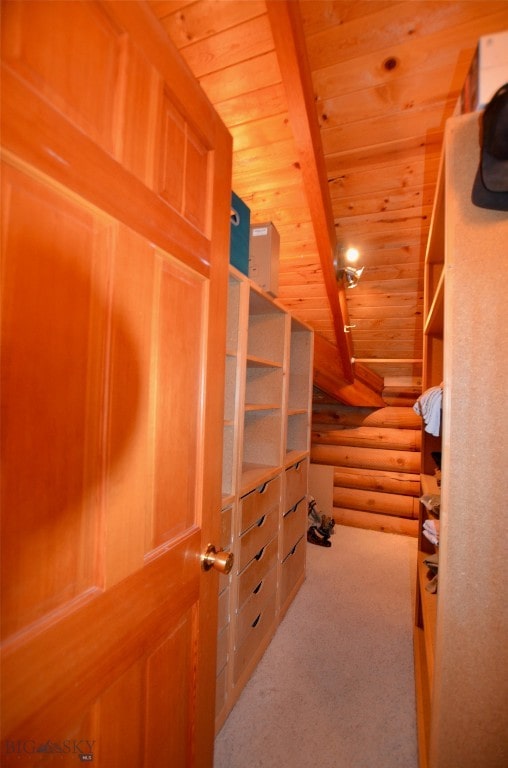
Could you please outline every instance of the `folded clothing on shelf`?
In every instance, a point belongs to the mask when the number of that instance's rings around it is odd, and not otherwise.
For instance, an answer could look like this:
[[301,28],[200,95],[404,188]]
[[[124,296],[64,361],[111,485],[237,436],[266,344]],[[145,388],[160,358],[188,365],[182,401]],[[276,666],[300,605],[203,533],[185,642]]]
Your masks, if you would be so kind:
[[419,397],[413,406],[413,410],[422,417],[425,423],[425,431],[435,436],[440,436],[442,398],[443,392],[442,385],[429,388]]
[[423,535],[433,544],[437,546],[439,545],[439,520],[428,519],[424,522],[423,527]]

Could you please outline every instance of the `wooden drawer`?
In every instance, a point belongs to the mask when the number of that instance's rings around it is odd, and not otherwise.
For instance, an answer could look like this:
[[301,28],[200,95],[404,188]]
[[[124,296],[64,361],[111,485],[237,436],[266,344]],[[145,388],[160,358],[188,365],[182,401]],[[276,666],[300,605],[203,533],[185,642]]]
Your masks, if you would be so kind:
[[[232,530],[233,508],[230,504],[221,511],[220,549],[222,549],[230,551],[232,542]],[[221,593],[230,586],[231,575],[220,574],[219,581],[219,593]]]
[[298,504],[285,514],[283,521],[283,536],[282,559],[284,560],[299,539],[306,533],[308,512],[306,499],[302,499]]
[[222,594],[224,590],[225,590],[230,586],[232,577],[231,574],[224,574],[220,573],[219,576],[219,594]]
[[239,561],[237,567],[237,573],[240,573],[260,550],[269,543],[278,530],[278,510],[274,510],[263,516],[240,538],[239,547]]
[[291,509],[297,503],[307,494],[307,485],[308,463],[307,459],[303,459],[295,465],[288,468],[285,472],[285,492],[284,511]]
[[245,640],[258,616],[262,613],[266,605],[272,598],[276,591],[277,581],[277,568],[274,566],[258,583],[248,599],[238,613],[235,636],[235,648],[240,647]]
[[238,606],[240,608],[260,582],[274,565],[277,559],[278,543],[277,537],[274,537],[268,544],[259,551],[238,578]]
[[220,632],[226,625],[229,621],[230,618],[229,613],[229,607],[230,591],[229,586],[219,594],[218,605],[218,632]]
[[302,537],[292,548],[282,564],[282,569],[280,595],[280,604],[283,608],[286,602],[295,586],[305,571],[306,537]]
[[217,672],[220,672],[225,666],[227,662],[228,658],[228,646],[229,642],[230,626],[228,625],[218,634],[217,645]]
[[227,669],[228,668],[224,667],[217,676],[216,681],[216,703],[215,712],[220,713],[222,709],[226,702],[226,693],[227,673]]
[[243,497],[240,502],[241,507],[240,514],[240,528],[242,533],[259,520],[262,516],[267,514],[274,509],[278,509],[280,504],[281,482],[281,477],[279,476],[262,485]]
[[273,631],[274,627],[276,608],[276,593],[275,590],[252,623],[243,643],[237,649],[234,654],[234,683],[236,684],[248,664],[252,659],[257,649],[266,637]]
[[230,549],[232,538],[232,506],[228,506],[222,510],[221,515],[220,545],[220,548],[225,549]]

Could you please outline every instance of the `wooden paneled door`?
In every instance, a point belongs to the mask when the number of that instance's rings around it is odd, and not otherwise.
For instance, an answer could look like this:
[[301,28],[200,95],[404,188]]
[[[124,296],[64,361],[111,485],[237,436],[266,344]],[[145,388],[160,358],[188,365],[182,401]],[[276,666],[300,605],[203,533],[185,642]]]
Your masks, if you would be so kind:
[[136,2],[9,2],[2,3],[2,546],[2,765],[30,766],[94,764],[106,768],[211,767],[213,751],[217,572],[203,572],[199,555],[218,537],[221,496],[221,448],[231,170],[231,138],[145,4]]

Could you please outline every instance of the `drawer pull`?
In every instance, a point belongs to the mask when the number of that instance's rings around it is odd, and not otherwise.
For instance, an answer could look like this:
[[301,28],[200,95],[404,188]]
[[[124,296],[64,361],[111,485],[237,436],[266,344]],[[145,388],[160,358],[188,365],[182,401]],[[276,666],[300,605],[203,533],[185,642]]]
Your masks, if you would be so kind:
[[254,588],[253,593],[253,594],[257,594],[260,590],[263,584],[263,580],[261,580],[258,585]]
[[268,481],[267,481],[260,487],[259,492],[260,495],[264,493],[265,493],[266,490],[268,486]]
[[254,557],[258,562],[262,557],[264,553],[265,547],[263,547]]
[[257,523],[257,527],[262,527],[266,519],[266,515],[263,515]]
[[256,618],[252,624],[251,625],[252,628],[255,628],[259,622],[261,617],[261,612]]

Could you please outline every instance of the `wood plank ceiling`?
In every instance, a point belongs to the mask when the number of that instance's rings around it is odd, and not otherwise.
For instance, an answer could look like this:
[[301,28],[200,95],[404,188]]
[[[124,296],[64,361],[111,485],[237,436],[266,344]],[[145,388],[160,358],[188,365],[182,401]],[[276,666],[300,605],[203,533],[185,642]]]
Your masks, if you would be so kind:
[[[150,0],[149,4],[228,127],[234,139],[232,187],[251,209],[251,223],[274,222],[281,239],[279,300],[296,315],[316,330],[315,384],[350,404],[382,404],[366,383],[391,403],[414,401],[419,393],[422,363],[423,263],[445,122],[453,114],[480,36],[508,29],[508,2],[473,1],[291,0]],[[335,279],[333,260],[336,242],[341,249],[353,244],[362,252],[357,266],[365,266],[358,287],[346,290]]]

